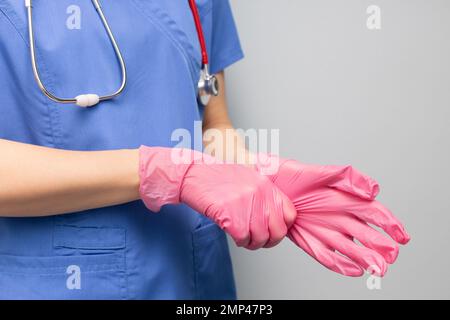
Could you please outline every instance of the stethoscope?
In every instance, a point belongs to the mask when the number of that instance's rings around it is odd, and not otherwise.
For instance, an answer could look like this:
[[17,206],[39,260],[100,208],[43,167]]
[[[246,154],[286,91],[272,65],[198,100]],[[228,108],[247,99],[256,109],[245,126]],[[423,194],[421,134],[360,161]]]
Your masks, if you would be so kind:
[[[110,100],[120,95],[123,91],[127,82],[127,73],[125,63],[119,47],[117,43],[102,9],[99,0],[92,0],[93,5],[98,13],[114,49],[117,58],[120,65],[121,73],[122,77],[120,87],[113,93],[101,96],[92,93],[79,95],[74,98],[60,98],[48,91],[41,80],[38,70],[36,61],[35,46],[32,18],[32,0],[25,0],[25,6],[27,9],[28,22],[29,42],[32,67],[35,79],[41,91],[50,99],[56,102],[64,104],[75,104],[81,107],[91,107],[96,105],[102,101]],[[198,37],[200,43],[202,59],[202,66],[200,75],[200,79],[198,83],[198,99],[203,105],[207,105],[212,96],[218,96],[219,92],[219,85],[216,76],[209,73],[209,60],[202,26],[197,6],[194,0],[188,0],[193,15]]]

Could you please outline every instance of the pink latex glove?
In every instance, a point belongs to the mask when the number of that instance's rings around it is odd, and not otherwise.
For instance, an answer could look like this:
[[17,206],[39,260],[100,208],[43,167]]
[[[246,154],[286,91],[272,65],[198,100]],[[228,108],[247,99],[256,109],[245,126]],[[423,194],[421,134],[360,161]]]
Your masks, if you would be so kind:
[[140,194],[143,201],[150,210],[157,212],[163,205],[185,203],[195,210],[211,219],[233,238],[238,246],[242,246],[252,250],[264,247],[271,247],[279,243],[286,235],[296,216],[296,211],[291,201],[266,177],[259,175],[254,169],[239,165],[219,163],[217,159],[202,153],[185,149],[179,149],[148,147],[141,146],[140,151]]
[[[405,244],[411,239],[400,222],[386,207],[374,200],[378,194],[379,188],[377,182],[354,169],[350,166],[319,166],[302,164],[294,160],[285,160],[272,156],[267,160],[262,160],[265,166],[274,161],[279,164],[278,172],[269,176],[276,186],[292,200],[297,210],[297,218],[289,231],[288,236],[292,241],[320,263],[333,271],[348,276],[361,276],[365,269],[377,275],[382,276],[387,272],[387,264],[394,263],[398,255],[398,245],[383,234],[367,224],[371,224],[381,228],[398,243]],[[354,239],[358,240],[362,245],[355,244]],[[258,170],[263,171],[264,166],[260,166]],[[262,155],[260,159],[266,157]]]

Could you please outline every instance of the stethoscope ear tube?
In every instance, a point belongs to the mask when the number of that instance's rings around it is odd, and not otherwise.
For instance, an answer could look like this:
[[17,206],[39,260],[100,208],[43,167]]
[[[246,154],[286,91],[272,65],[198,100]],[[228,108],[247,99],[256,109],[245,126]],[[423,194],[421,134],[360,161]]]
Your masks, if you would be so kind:
[[127,75],[125,63],[114,36],[101,8],[99,0],[91,0],[100,17],[112,44],[121,68],[122,80],[119,88],[113,93],[108,95],[100,96],[96,94],[81,94],[74,98],[60,98],[50,92],[45,86],[41,80],[38,69],[36,59],[36,53],[33,27],[32,0],[25,0],[25,6],[27,9],[28,29],[29,37],[29,42],[31,61],[34,77],[41,91],[50,99],[56,102],[66,104],[76,104],[81,107],[90,107],[95,105],[102,101],[113,99],[122,93],[126,85]]
[[201,49],[202,61],[202,67],[201,74],[198,86],[199,92],[199,99],[201,103],[205,106],[209,103],[211,96],[219,96],[219,87],[217,79],[215,75],[211,75],[209,71],[209,60],[206,43],[200,17],[197,6],[195,0],[189,0],[189,4],[192,12],[196,28]]
[[[93,93],[81,94],[74,98],[61,98],[51,93],[44,85],[40,77],[36,60],[36,52],[33,25],[33,21],[32,0],[24,0],[27,11],[29,42],[31,61],[34,77],[41,91],[50,99],[56,102],[64,104],[75,104],[81,107],[91,107],[96,105],[102,101],[113,99],[122,93],[127,83],[127,73],[125,63],[121,52],[101,7],[100,0],[91,0],[102,22],[112,44],[121,69],[122,78],[120,86],[114,93],[107,95],[100,96]],[[219,93],[219,86],[216,76],[209,73],[209,61],[207,49],[199,13],[195,0],[189,0],[189,4],[193,15],[196,28],[201,49],[202,61],[202,66],[200,79],[198,85],[198,93],[201,101],[205,106],[209,101],[211,96],[217,96]]]

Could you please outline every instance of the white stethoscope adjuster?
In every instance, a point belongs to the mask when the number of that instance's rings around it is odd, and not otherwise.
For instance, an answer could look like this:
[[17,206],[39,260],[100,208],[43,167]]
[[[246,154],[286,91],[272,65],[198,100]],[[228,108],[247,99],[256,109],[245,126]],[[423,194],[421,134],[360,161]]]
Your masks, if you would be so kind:
[[99,103],[100,99],[99,95],[95,94],[83,94],[76,97],[75,96],[76,104],[77,105],[81,107],[91,107],[96,105]]

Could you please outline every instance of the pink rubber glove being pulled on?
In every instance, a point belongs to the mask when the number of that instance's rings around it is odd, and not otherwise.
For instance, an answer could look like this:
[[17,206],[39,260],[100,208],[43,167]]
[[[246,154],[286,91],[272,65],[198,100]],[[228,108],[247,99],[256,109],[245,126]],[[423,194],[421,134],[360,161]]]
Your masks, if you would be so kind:
[[202,153],[186,149],[176,149],[141,146],[140,151],[140,194],[143,201],[150,210],[157,212],[163,205],[185,203],[195,210],[211,219],[233,238],[238,246],[242,246],[252,250],[264,247],[271,247],[279,243],[286,235],[296,216],[296,211],[291,201],[266,177],[259,174],[254,169],[240,165],[219,163],[217,159]]
[[[365,269],[374,274],[382,276],[386,273],[388,264],[394,263],[399,251],[397,243],[406,244],[410,239],[401,222],[386,208],[381,204],[374,200],[379,193],[379,185],[371,178],[362,174],[350,166],[326,166],[306,165],[294,160],[286,160],[273,156],[260,155],[260,163],[265,164],[257,166],[261,174],[267,174],[277,187],[291,199],[297,211],[297,217],[287,236],[298,246],[324,266],[338,273],[348,276],[361,276]],[[379,227],[385,231],[395,242],[373,228],[369,224]],[[265,172],[264,168],[273,168],[275,162],[277,166],[277,173]],[[361,245],[354,242],[355,238]]]

